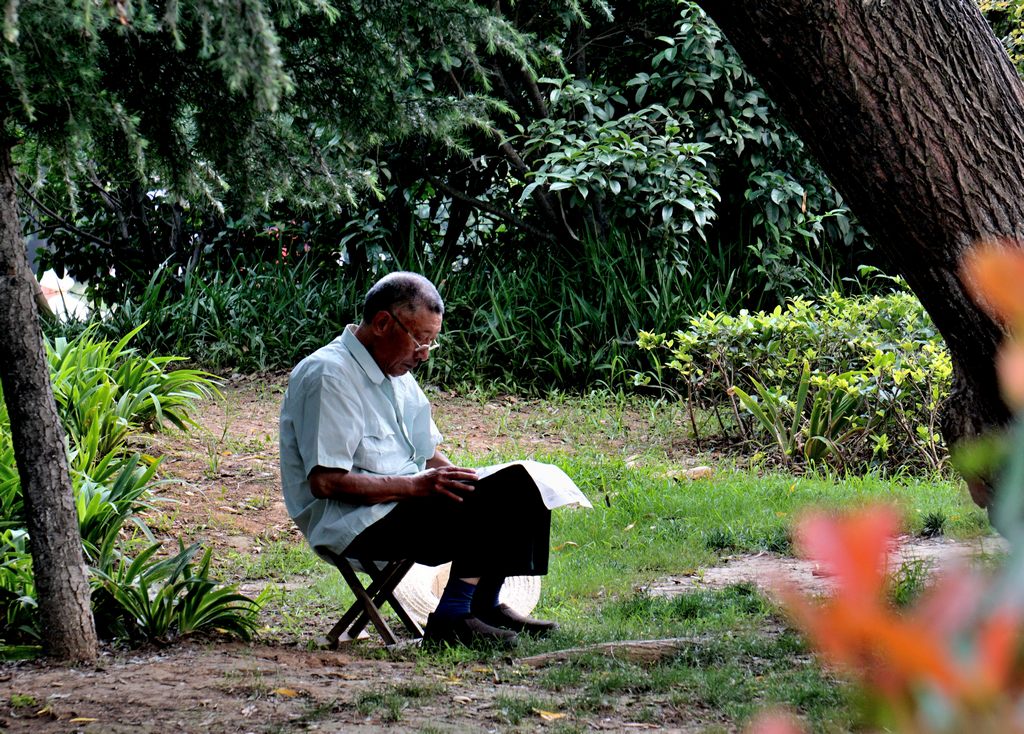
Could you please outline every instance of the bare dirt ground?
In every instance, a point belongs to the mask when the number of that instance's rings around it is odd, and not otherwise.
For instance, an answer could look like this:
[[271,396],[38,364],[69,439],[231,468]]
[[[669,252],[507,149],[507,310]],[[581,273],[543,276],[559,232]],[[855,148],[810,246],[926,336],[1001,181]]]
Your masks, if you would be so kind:
[[[468,666],[443,674],[419,669],[407,651],[382,657],[375,643],[337,651],[307,649],[308,639],[295,644],[189,641],[162,648],[127,651],[106,649],[97,665],[73,670],[34,662],[0,665],[0,732],[164,732],[381,731],[533,731],[568,724],[591,730],[629,731],[647,728],[672,731],[697,731],[711,724],[729,727],[708,710],[681,711],[654,696],[621,697],[599,713],[577,718],[573,712],[530,711],[520,719],[504,709],[503,699],[546,695],[530,683],[534,673],[511,658],[486,666]],[[169,480],[161,493],[174,501],[148,519],[159,533],[254,555],[270,541],[296,535],[279,496],[276,424],[285,376],[230,379],[221,402],[206,401],[196,418],[203,429],[142,437],[139,448],[163,458],[162,475]],[[437,423],[451,445],[483,456],[490,450],[516,450],[522,453],[567,448],[554,420],[535,402],[513,398],[477,401],[432,393]],[[656,584],[650,591],[669,595],[696,586],[717,586],[744,581],[762,582],[773,573],[784,573],[810,589],[828,585],[827,575],[802,561],[763,555],[733,558],[722,567]],[[604,442],[605,449],[627,456],[649,441],[643,415],[627,415],[625,437]],[[939,565],[976,549],[941,539],[918,542],[904,553],[930,554]],[[683,469],[696,463],[681,444],[663,448]],[[416,701],[396,712],[394,700]],[[649,723],[652,707],[660,724]]]

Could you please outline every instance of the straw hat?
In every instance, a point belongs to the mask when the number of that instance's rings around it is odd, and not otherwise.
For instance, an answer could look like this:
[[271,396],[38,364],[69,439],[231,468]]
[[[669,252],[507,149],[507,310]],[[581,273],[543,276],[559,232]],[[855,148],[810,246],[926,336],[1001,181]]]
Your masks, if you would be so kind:
[[[415,564],[395,589],[394,594],[397,600],[417,623],[425,626],[427,615],[435,610],[449,577],[451,563],[434,567]],[[528,615],[539,601],[541,581],[539,576],[517,576],[507,578],[499,594],[499,601],[506,604],[521,614]]]

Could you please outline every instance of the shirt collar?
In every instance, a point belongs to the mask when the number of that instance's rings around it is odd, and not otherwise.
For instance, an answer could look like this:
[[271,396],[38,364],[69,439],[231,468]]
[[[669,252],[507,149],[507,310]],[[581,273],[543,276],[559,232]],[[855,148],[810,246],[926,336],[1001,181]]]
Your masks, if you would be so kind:
[[356,336],[356,324],[349,324],[345,329],[341,338],[342,343],[352,355],[371,381],[378,385],[382,384],[386,377],[372,356]]

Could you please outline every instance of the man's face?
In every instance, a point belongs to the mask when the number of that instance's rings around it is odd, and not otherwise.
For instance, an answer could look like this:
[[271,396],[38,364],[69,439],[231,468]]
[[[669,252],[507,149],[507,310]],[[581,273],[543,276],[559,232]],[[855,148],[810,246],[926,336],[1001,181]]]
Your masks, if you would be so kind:
[[373,320],[379,335],[373,354],[375,360],[386,375],[397,377],[407,373],[429,358],[428,346],[434,342],[440,331],[443,317],[426,309],[407,310],[403,309],[393,309],[389,311],[380,311]]

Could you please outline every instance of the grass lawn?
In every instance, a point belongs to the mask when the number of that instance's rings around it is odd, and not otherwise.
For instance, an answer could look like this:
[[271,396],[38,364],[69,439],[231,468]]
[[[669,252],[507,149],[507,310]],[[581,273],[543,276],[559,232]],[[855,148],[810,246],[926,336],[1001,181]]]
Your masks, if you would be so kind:
[[[456,434],[453,462],[476,466],[527,457],[560,465],[594,502],[593,510],[556,510],[552,528],[552,564],[536,614],[559,619],[563,628],[551,639],[521,643],[517,657],[614,641],[685,637],[680,649],[655,663],[636,663],[596,651],[568,661],[535,669],[512,665],[501,673],[512,685],[495,699],[491,715],[511,729],[536,725],[539,711],[567,714],[550,722],[552,730],[580,730],[615,711],[615,721],[673,728],[685,721],[707,731],[736,731],[756,710],[780,704],[798,712],[817,731],[847,730],[857,723],[856,708],[847,689],[820,666],[771,602],[752,584],[686,592],[673,598],[652,597],[642,590],[658,578],[698,573],[728,556],[766,551],[791,555],[789,530],[795,517],[808,508],[835,510],[881,500],[901,506],[908,534],[935,533],[966,540],[990,533],[986,515],[971,504],[959,480],[943,476],[845,477],[808,473],[800,476],[744,466],[742,459],[717,456],[688,457],[687,461],[713,465],[713,475],[692,481],[681,476],[677,444],[682,425],[675,406],[598,394],[574,400],[563,396],[495,409],[482,430],[508,439],[482,452]],[[266,638],[308,643],[310,619],[330,619],[349,599],[339,580],[297,540],[281,540],[266,545],[258,555],[236,554],[224,572],[227,577],[250,584],[271,581]],[[356,646],[367,655],[411,661],[421,670],[472,681],[493,675],[503,656],[497,651],[384,651],[374,642]],[[388,722],[434,695],[427,689],[392,688],[369,696],[358,704]],[[528,451],[537,435],[546,437],[539,450]]]

